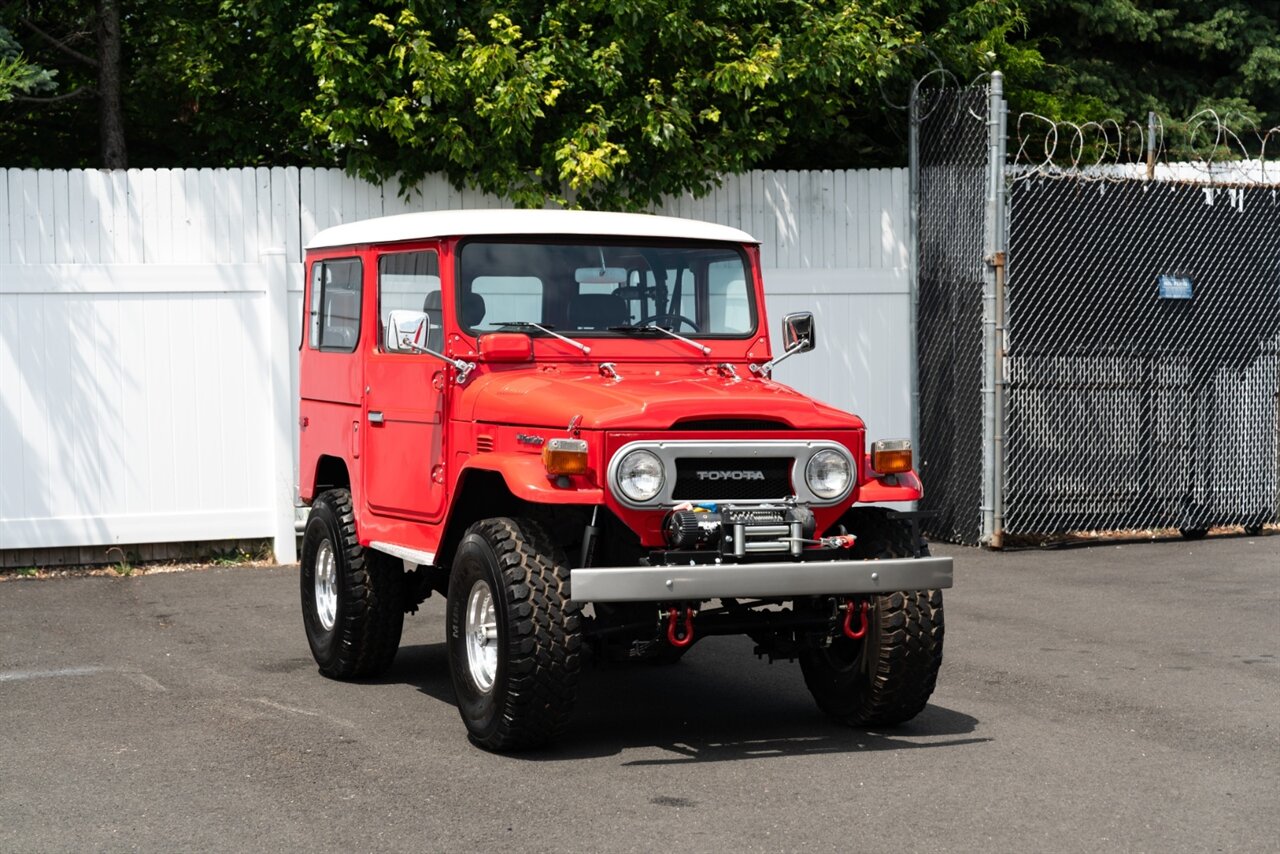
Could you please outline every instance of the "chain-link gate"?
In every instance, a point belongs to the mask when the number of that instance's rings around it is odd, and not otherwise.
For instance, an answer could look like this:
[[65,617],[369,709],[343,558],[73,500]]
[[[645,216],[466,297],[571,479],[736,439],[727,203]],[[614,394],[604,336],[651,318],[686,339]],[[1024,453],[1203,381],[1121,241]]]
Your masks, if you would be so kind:
[[1173,527],[1196,533],[1215,525],[1259,526],[1275,519],[1280,491],[1277,479],[1277,393],[1280,389],[1280,201],[1273,187],[1224,188],[1137,180],[1086,180],[1077,174],[1051,178],[1035,173],[1014,178],[1011,188],[1007,306],[1005,532],[1013,534]]
[[[937,539],[1000,546],[1004,534],[1044,535],[1107,530],[1177,528],[1192,536],[1218,524],[1258,528],[1280,516],[1280,191],[1262,159],[1237,165],[1214,163],[1204,170],[1177,164],[1079,164],[1087,151],[1108,152],[1108,140],[1087,139],[1082,126],[1059,129],[1036,116],[1042,143],[1064,139],[1075,161],[1066,169],[1046,163],[1004,163],[1005,125],[998,73],[987,87],[917,90],[913,96],[912,178],[917,228],[917,414],[926,532]],[[1021,143],[1018,154],[1050,147]],[[1234,185],[1219,184],[1224,174],[1240,175]],[[1154,153],[1155,136],[1147,135],[1142,143]]]
[[917,212],[917,319],[918,433],[920,468],[926,491],[919,509],[928,512],[922,528],[933,538],[975,544],[980,540],[983,496],[983,347],[982,302],[984,283],[985,201],[990,171],[987,140],[988,90],[984,87],[918,89],[912,103],[917,145],[913,159]]

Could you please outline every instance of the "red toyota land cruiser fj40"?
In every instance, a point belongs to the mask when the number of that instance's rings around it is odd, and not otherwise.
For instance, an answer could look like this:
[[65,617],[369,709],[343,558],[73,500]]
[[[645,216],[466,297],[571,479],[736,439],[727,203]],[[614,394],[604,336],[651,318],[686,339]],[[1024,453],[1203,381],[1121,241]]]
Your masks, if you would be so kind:
[[870,503],[912,501],[922,494],[907,440],[866,443],[863,421],[769,379],[774,364],[815,346],[813,315],[791,314],[782,319],[783,349],[775,356],[767,335],[758,241],[734,228],[659,216],[591,212],[474,210],[408,214],[341,225],[320,232],[307,246],[306,328],[301,356],[300,495],[311,505],[301,550],[301,599],[307,636],[321,673],[341,679],[373,676],[389,666],[398,648],[404,616],[434,591],[446,595],[448,660],[461,714],[474,743],[494,751],[541,744],[561,733],[569,719],[586,646],[598,657],[673,662],[703,635],[746,634],[770,658],[798,659],[807,684],[822,710],[851,725],[882,726],[909,720],[926,706],[942,659],[942,589],[952,585],[951,559],[930,556],[907,517]]

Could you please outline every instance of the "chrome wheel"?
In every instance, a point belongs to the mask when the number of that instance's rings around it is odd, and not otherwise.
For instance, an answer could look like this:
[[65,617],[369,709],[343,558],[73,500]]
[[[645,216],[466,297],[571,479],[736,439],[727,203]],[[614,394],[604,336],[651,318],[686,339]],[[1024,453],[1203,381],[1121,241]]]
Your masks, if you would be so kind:
[[337,598],[337,575],[336,560],[331,541],[325,538],[320,544],[317,551],[314,578],[314,592],[317,615],[324,630],[331,631],[334,627],[336,620]]
[[485,694],[491,690],[495,682],[498,659],[498,629],[493,597],[489,584],[483,580],[477,580],[469,593],[466,609],[465,624],[466,655],[470,674],[477,688]]

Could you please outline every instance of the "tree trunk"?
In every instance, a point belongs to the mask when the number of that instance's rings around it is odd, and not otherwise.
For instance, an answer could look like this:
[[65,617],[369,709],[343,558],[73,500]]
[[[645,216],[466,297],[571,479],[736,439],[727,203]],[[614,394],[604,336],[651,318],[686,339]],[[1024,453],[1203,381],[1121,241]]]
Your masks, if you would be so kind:
[[100,139],[103,168],[122,169],[127,168],[127,155],[124,128],[121,87],[121,33],[118,0],[98,0],[98,82]]

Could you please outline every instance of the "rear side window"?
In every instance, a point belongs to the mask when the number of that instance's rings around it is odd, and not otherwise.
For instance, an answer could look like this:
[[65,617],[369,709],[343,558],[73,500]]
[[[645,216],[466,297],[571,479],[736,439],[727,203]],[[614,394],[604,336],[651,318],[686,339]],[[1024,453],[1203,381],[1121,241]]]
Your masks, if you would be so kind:
[[312,349],[346,352],[353,352],[359,340],[361,309],[361,289],[362,269],[360,259],[336,259],[314,262],[312,269],[309,342]]

